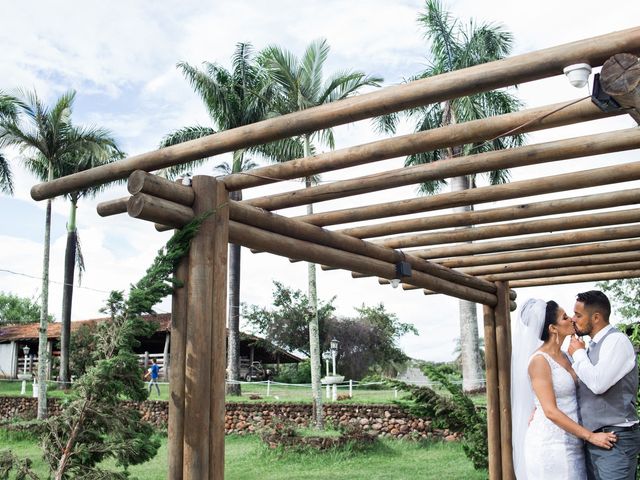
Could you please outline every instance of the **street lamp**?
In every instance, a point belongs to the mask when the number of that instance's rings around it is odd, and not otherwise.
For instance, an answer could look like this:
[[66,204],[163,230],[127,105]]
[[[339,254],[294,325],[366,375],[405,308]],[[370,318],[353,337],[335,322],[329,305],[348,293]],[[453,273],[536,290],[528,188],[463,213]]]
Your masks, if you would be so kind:
[[27,345],[26,344],[23,348],[24,358],[24,373],[26,376],[27,372],[27,359],[29,355],[30,349],[31,348]]
[[[336,368],[336,360],[338,349],[339,342],[337,339],[333,338],[330,343],[330,348],[333,366],[333,375],[335,376],[337,375]],[[337,400],[337,384],[333,383],[333,389],[332,400],[335,401]]]
[[[322,355],[322,359],[325,360],[326,370],[326,377],[330,377],[330,370],[329,361],[331,360],[332,356],[331,352],[329,351],[325,351]],[[331,396],[330,389],[331,388],[329,383],[327,381],[326,388],[326,397],[328,400]]]

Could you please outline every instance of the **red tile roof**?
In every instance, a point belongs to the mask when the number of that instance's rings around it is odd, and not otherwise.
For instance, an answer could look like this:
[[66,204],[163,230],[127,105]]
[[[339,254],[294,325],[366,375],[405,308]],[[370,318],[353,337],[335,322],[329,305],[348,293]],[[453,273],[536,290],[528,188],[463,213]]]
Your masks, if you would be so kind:
[[[27,324],[23,324],[4,326],[0,327],[0,342],[7,342],[12,341],[38,339],[39,333],[39,323],[31,323]],[[149,315],[144,316],[145,320],[157,323],[157,332],[166,332],[170,331],[171,315],[167,314]],[[61,330],[61,323],[57,322],[48,324],[47,335],[48,339],[56,339],[60,338]],[[107,320],[110,317],[101,317],[103,318],[75,321],[71,322],[71,328],[73,332],[84,325],[88,325]]]

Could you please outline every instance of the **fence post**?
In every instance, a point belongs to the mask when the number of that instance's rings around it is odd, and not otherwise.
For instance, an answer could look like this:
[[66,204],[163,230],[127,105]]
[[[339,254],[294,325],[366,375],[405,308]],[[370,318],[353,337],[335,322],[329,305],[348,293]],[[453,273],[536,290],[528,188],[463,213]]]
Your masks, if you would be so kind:
[[397,399],[398,397],[398,391],[397,387],[394,387],[394,399]]
[[271,382],[268,378],[267,383],[267,389],[266,396],[269,397],[270,395],[270,390]]
[[352,398],[353,398],[353,381],[351,378],[349,381],[349,397]]
[[331,395],[331,387],[329,383],[327,383],[326,386],[326,398],[329,399],[330,399]]

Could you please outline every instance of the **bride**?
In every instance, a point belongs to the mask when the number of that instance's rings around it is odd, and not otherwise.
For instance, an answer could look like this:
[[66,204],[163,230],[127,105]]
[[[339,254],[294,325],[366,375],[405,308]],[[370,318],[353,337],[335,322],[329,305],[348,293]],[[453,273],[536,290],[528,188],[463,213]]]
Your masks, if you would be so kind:
[[512,438],[514,467],[517,480],[583,480],[587,478],[583,447],[583,440],[610,450],[617,437],[610,433],[593,433],[580,425],[576,392],[577,378],[566,355],[560,349],[565,337],[575,334],[572,320],[556,302],[530,299],[522,307],[519,322],[515,321],[512,336]]

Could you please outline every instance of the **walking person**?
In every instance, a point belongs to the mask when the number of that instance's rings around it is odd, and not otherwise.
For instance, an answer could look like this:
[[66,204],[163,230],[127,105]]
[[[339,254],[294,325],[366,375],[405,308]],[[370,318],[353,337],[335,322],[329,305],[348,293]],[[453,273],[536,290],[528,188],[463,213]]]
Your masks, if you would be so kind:
[[158,382],[160,366],[157,363],[156,359],[154,358],[151,365],[146,373],[145,377],[149,378],[149,382],[148,387],[149,394],[151,394],[152,386],[155,385],[157,392],[158,396],[160,396],[160,392]]

